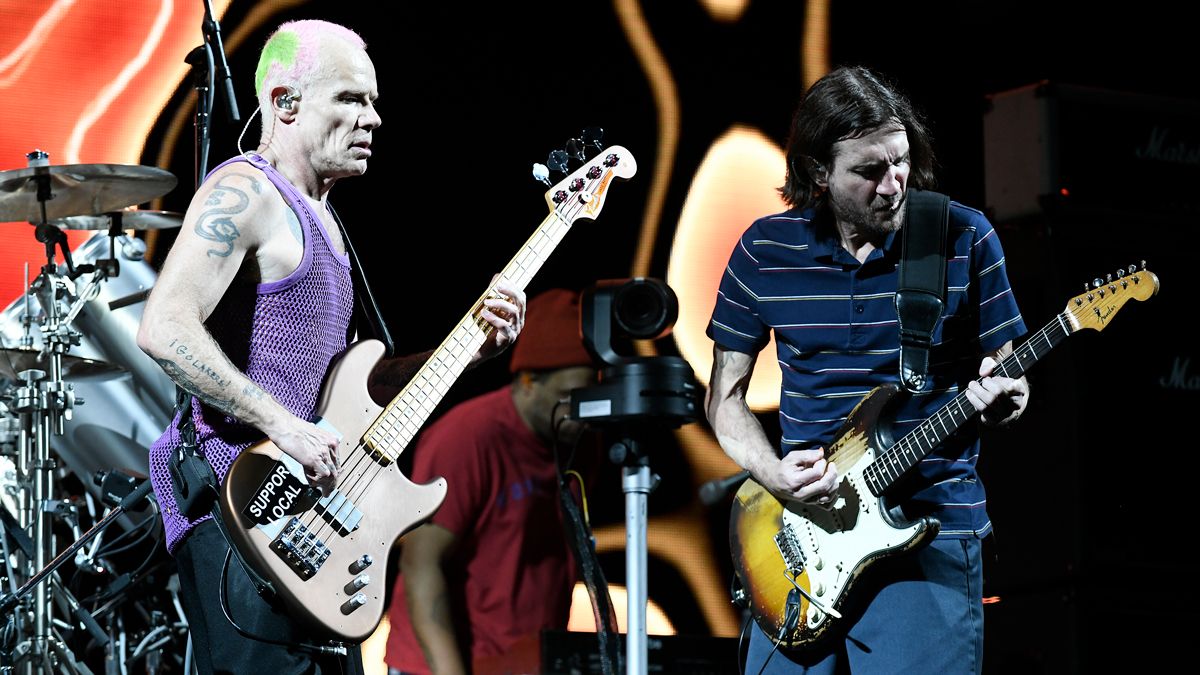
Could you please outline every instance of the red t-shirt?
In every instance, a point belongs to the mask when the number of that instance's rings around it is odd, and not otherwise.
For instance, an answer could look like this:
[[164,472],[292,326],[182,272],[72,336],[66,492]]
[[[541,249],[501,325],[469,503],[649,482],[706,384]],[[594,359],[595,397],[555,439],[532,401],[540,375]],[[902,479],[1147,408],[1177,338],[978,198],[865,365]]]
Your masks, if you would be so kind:
[[[414,449],[413,481],[422,483],[440,475],[448,480],[448,496],[431,521],[458,535],[457,555],[446,571],[460,638],[468,640],[473,660],[506,652],[516,641],[543,628],[566,628],[575,569],[562,529],[553,452],[520,419],[512,401],[511,385],[457,405],[426,430]],[[391,626],[385,659],[390,667],[413,673],[430,672],[411,626],[402,575],[397,577],[389,618]]]

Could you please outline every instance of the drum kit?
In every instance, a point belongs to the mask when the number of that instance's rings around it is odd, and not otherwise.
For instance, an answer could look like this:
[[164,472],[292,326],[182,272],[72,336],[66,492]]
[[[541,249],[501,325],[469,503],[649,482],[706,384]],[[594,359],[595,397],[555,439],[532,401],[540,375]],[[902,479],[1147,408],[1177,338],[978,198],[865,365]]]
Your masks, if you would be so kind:
[[[135,342],[142,304],[156,276],[144,258],[145,244],[126,230],[162,230],[181,226],[180,213],[129,209],[168,193],[178,182],[172,173],[155,167],[109,164],[51,165],[45,152],[29,153],[27,168],[0,172],[0,222],[28,221],[45,249],[46,263],[32,279],[27,268],[24,295],[0,313],[0,555],[0,596],[7,611],[0,613],[0,674],[44,672],[90,673],[89,664],[110,673],[179,671],[164,656],[183,662],[179,654],[167,652],[186,640],[186,622],[165,582],[170,566],[155,535],[162,531],[156,512],[143,503],[136,510],[110,509],[119,528],[81,534],[90,524],[97,531],[109,523],[103,513],[149,474],[148,447],[170,421],[175,386]],[[60,544],[89,539],[68,566],[59,558]],[[94,235],[72,253],[65,237],[68,230],[96,231]],[[132,593],[131,584],[157,584]]]

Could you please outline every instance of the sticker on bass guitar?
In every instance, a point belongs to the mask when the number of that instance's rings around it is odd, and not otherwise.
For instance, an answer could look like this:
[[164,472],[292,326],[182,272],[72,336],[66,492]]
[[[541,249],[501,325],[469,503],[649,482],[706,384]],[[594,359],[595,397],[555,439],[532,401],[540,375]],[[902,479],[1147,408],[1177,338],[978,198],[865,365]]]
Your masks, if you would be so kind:
[[254,494],[254,496],[243,510],[243,515],[257,524],[262,525],[302,512],[311,504],[311,500],[300,499],[310,487],[303,478],[294,474],[284,461],[277,461]]

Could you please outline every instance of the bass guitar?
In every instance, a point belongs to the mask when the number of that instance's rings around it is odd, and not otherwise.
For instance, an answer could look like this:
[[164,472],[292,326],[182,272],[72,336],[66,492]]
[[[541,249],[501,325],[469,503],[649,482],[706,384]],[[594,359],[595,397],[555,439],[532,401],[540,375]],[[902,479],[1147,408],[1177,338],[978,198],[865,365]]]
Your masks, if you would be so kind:
[[[418,486],[397,469],[397,460],[493,330],[481,315],[487,293],[480,297],[404,389],[383,409],[368,396],[367,379],[385,351],[381,341],[363,340],[349,347],[331,366],[317,404],[316,423],[340,436],[337,489],[321,497],[310,490],[301,465],[268,440],[243,450],[231,467],[218,495],[230,539],[248,565],[274,587],[278,598],[292,614],[324,635],[347,642],[360,642],[372,633],[382,618],[386,590],[387,556],[394,542],[405,532],[431,518],[448,491],[444,478]],[[599,215],[614,179],[629,179],[637,170],[632,153],[620,146],[609,146],[545,193],[550,213],[500,274],[512,285],[524,289],[576,221]]]

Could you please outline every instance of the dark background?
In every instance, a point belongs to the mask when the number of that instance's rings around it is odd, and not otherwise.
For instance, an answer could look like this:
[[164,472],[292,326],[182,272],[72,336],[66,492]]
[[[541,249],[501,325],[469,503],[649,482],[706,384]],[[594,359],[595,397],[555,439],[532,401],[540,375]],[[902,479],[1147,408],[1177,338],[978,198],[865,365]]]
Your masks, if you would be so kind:
[[[1196,142],[1195,26],[1168,3],[991,3],[965,2],[912,3],[832,2],[829,43],[832,63],[869,65],[894,79],[928,117],[938,150],[940,189],[961,202],[987,210],[984,131],[989,95],[1042,81],[1112,92],[1078,105],[1028,153],[1057,156],[1064,183],[1089,200],[1073,204],[1047,200],[1043,211],[996,223],[1007,249],[1009,274],[1031,330],[1043,325],[1092,277],[1144,259],[1162,278],[1163,292],[1149,304],[1132,308],[1103,336],[1081,334],[1032,375],[1033,405],[1018,429],[987,434],[981,466],[997,531],[984,594],[1001,598],[988,608],[987,672],[1100,672],[1137,665],[1141,671],[1177,662],[1198,623],[1191,575],[1188,489],[1194,466],[1187,415],[1196,405],[1200,384],[1167,387],[1162,378],[1195,352],[1194,341],[1176,321],[1194,306],[1183,287],[1196,219],[1196,162],[1158,166],[1162,179],[1150,182],[1114,143],[1128,119],[1164,116]],[[368,175],[340,183],[330,197],[346,221],[403,352],[435,346],[546,214],[542,185],[529,178],[529,167],[590,124],[605,127],[605,142],[630,148],[644,173],[614,189],[599,221],[576,226],[528,290],[532,294],[554,285],[580,289],[596,280],[629,277],[656,152],[657,121],[651,93],[610,5],[603,3],[355,3],[316,0],[272,19],[320,18],[346,24],[363,34],[377,68],[382,119]],[[799,56],[804,3],[754,1],[736,24],[717,23],[694,2],[647,2],[641,10],[675,80],[682,111],[680,141],[650,274],[665,278],[668,246],[693,171],[713,141],[734,123],[752,125],[783,145],[792,109],[802,89]],[[708,631],[679,579],[652,560],[650,592],[683,634]],[[668,512],[694,499],[679,453],[665,433],[656,465],[667,480],[650,499],[651,512]],[[253,110],[252,72],[266,29],[229,56],[243,115]],[[447,405],[497,386],[508,377],[499,360],[455,385]],[[608,475],[593,506],[600,524],[621,521],[620,485]],[[211,166],[233,154],[237,133],[217,107]],[[713,546],[724,565],[728,502],[710,510]],[[186,133],[171,167],[184,186],[191,184],[193,151]],[[246,15],[252,3],[235,1],[222,23],[227,35]],[[189,191],[179,188],[162,208],[185,211]],[[610,580],[623,579],[622,559],[604,560]],[[153,136],[146,157],[158,152]]]

